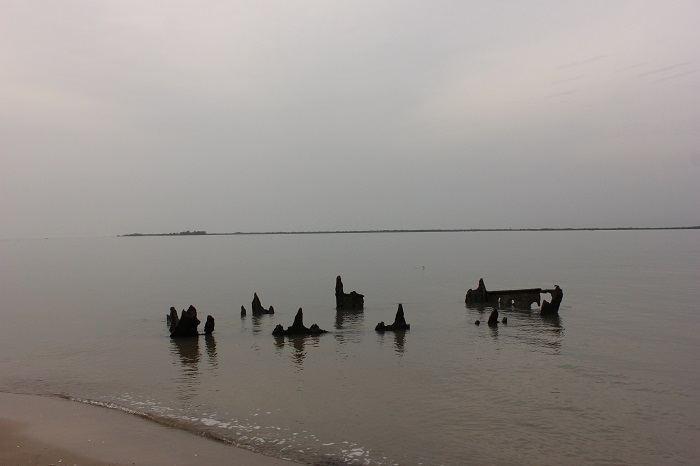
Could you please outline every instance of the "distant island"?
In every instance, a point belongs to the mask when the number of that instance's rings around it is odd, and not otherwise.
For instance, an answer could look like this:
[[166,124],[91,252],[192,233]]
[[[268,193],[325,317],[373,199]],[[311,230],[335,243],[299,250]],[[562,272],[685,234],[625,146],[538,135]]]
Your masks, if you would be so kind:
[[488,228],[462,229],[395,229],[373,230],[330,230],[308,231],[270,231],[248,232],[208,233],[204,230],[186,231],[171,233],[133,233],[117,236],[122,237],[165,236],[200,236],[204,235],[213,236],[240,235],[298,235],[321,234],[347,234],[370,233],[429,233],[452,232],[526,232],[559,231],[629,231],[652,230],[693,230],[700,229],[700,226],[674,227],[598,227],[576,228]]
[[179,236],[202,235],[207,235],[206,231],[201,230],[197,230],[193,231],[189,230],[175,233],[134,233],[123,235],[117,235],[120,236],[124,236],[128,237],[137,236]]

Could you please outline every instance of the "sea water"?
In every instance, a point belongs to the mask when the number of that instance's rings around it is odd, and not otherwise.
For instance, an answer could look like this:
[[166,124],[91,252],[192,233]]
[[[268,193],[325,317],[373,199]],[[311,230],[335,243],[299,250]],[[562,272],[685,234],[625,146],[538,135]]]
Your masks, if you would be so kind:
[[[696,230],[630,231],[466,232],[71,238],[0,240],[0,310],[0,391],[61,396],[149,416],[155,420],[267,454],[308,464],[447,465],[479,464],[696,464],[700,457],[700,312],[700,231]],[[499,310],[509,321],[494,328],[474,323],[487,320],[491,307],[466,307],[463,297],[483,276],[487,289],[562,287],[564,295],[558,318],[542,318],[536,310]],[[171,305],[180,310],[194,304],[203,323],[209,314],[217,320],[213,336],[170,340],[165,318]],[[330,333],[306,338],[272,337],[274,325],[290,326],[298,309],[303,308],[305,326],[316,323]],[[342,276],[346,292],[355,290],[365,295],[364,311],[336,311],[334,296],[336,275]],[[391,323],[400,302],[411,329],[404,333],[375,333],[377,322]],[[257,292],[264,307],[275,306],[275,315],[250,316],[250,303]],[[249,315],[240,317],[242,304]]]

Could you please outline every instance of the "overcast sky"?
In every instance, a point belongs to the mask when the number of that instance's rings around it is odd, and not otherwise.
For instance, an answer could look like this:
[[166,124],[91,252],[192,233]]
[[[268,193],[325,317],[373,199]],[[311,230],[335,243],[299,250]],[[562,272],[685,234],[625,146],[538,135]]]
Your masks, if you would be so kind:
[[696,1],[593,0],[391,1],[173,1],[68,1],[0,0],[0,238],[115,234],[203,229],[209,232],[362,229],[688,226],[700,224],[700,3]]

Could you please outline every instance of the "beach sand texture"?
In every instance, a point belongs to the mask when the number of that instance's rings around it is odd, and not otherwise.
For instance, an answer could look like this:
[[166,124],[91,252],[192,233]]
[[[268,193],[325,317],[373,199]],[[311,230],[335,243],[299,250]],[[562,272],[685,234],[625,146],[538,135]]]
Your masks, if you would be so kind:
[[88,466],[129,465],[157,466],[218,465],[289,466],[296,463],[262,455],[162,425],[125,413],[58,398],[17,394],[0,393],[0,465],[7,466],[21,465]]

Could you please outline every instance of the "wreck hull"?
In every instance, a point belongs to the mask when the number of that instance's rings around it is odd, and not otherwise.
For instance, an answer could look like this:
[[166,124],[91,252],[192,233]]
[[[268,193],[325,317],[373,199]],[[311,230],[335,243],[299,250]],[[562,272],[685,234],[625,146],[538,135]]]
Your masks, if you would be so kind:
[[[479,285],[475,290],[469,289],[465,298],[465,304],[491,304],[503,308],[513,307],[517,309],[531,309],[532,304],[536,303],[539,307],[544,309],[541,296],[542,292],[553,295],[557,293],[558,288],[554,289],[531,288],[525,289],[496,290],[490,291],[486,290],[483,279],[480,279]],[[547,313],[554,313],[558,312],[558,302],[556,306],[547,306]]]

